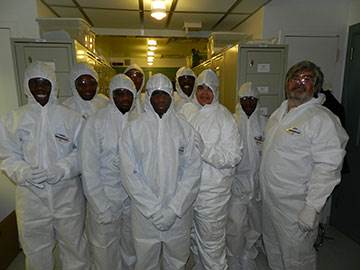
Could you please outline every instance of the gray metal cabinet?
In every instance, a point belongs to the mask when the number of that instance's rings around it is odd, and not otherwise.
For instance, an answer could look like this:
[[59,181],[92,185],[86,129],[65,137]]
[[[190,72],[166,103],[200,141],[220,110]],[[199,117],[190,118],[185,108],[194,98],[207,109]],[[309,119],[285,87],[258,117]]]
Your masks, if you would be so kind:
[[76,54],[74,44],[72,41],[68,42],[42,42],[31,40],[23,40],[13,39],[12,43],[17,79],[18,89],[19,105],[23,105],[27,103],[27,98],[24,93],[24,84],[23,86],[24,71],[29,64],[35,61],[49,61],[55,63],[58,94],[59,99],[62,100],[72,95],[69,83],[69,74],[72,66],[76,61]]
[[235,111],[237,100],[237,91],[243,82],[251,81],[260,93],[260,99],[261,109],[265,115],[270,115],[281,103],[284,99],[284,79],[286,70],[287,56],[287,45],[237,45],[222,52],[194,68],[194,72],[198,75],[203,70],[207,68],[211,68],[218,74],[220,81],[219,98],[220,102],[226,106],[231,112]]
[[240,66],[237,86],[240,87],[244,82],[251,81],[260,94],[260,102],[262,111],[266,115],[270,115],[281,103],[284,99],[284,80],[286,71],[287,55],[287,47],[284,45],[274,45],[262,46],[244,45],[240,47],[239,59],[239,66]]

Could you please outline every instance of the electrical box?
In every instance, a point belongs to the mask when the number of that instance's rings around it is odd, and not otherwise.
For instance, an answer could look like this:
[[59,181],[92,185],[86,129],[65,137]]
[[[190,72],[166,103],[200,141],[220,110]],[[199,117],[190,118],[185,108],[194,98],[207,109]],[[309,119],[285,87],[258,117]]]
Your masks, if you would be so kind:
[[260,108],[264,115],[270,115],[281,103],[285,99],[284,90],[284,82],[287,65],[287,45],[260,45],[246,44],[242,45],[238,44],[222,52],[208,60],[193,68],[194,72],[198,75],[203,69],[212,68],[217,74],[220,81],[219,98],[220,102],[228,108],[231,112],[235,112],[235,109],[238,98],[237,92],[241,85],[246,82],[251,81],[260,93]]

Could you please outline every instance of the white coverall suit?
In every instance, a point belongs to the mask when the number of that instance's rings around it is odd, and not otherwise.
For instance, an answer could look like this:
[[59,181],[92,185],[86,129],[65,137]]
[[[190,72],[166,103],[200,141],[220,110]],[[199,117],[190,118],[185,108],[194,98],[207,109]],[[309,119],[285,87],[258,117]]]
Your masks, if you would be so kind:
[[318,216],[326,200],[336,185],[340,182],[341,176],[340,172],[348,138],[337,117],[321,105],[321,98],[313,98],[309,101],[288,111],[288,100],[284,101],[281,105],[271,116],[266,127],[263,154],[260,170],[260,182],[263,204],[262,212],[263,218],[263,238],[270,268],[276,270],[316,270],[316,254],[313,245],[317,235]]
[[[81,148],[82,177],[84,192],[88,201],[87,221],[86,225],[90,248],[92,264],[93,269],[100,270],[116,270],[133,269],[136,260],[135,253],[133,246],[130,223],[130,200],[122,184],[119,171],[114,168],[114,162],[118,157],[119,148],[118,144],[121,139],[123,130],[130,120],[136,116],[133,110],[136,93],[135,86],[129,77],[123,74],[118,74],[111,79],[109,91],[110,101],[106,108],[101,109],[88,119],[82,133]],[[113,91],[120,88],[126,89],[132,92],[134,98],[132,108],[130,111],[124,114],[119,111],[114,102],[113,97]]]
[[203,167],[202,172],[200,190],[194,206],[194,241],[193,252],[195,256],[195,269],[220,270],[228,269],[225,245],[226,235],[225,231],[228,213],[228,203],[230,199],[232,181],[235,167],[239,162],[241,158],[241,140],[235,120],[231,114],[223,105],[219,104],[218,97],[218,92],[219,82],[216,74],[212,70],[208,69],[201,72],[196,81],[196,88],[200,85],[206,84],[213,92],[214,98],[211,104],[202,107],[198,103],[196,97],[193,103],[186,103],[181,111],[199,133],[204,143],[204,148],[202,152]]
[[176,81],[175,85],[176,89],[176,92],[174,92],[174,96],[175,110],[180,112],[184,104],[193,102],[193,100],[195,92],[195,83],[194,85],[192,93],[190,96],[186,95],[181,88],[180,84],[179,83],[178,78],[182,76],[191,76],[195,78],[196,80],[196,76],[194,73],[190,68],[186,67],[182,67],[176,71]]
[[[81,115],[62,106],[56,104],[56,92],[55,67],[53,63],[35,62],[25,70],[24,89],[28,99],[28,104],[10,112],[5,120],[7,138],[1,138],[1,141],[11,141],[10,147],[6,146],[8,150],[1,164],[1,168],[16,184],[16,213],[20,240],[26,259],[26,270],[50,270],[54,268],[54,261],[53,250],[56,243],[58,244],[62,269],[88,269],[87,262],[87,247],[84,235],[85,202],[79,177],[80,167],[78,156],[78,138],[82,123]],[[30,91],[28,84],[30,78],[47,78],[51,83],[51,92],[49,100],[45,106],[41,106],[34,98]],[[46,170],[47,180],[36,186],[29,179],[34,171],[33,167]],[[63,175],[57,176],[58,170],[63,171]],[[55,175],[57,183],[51,181]]]
[[142,84],[139,90],[137,91],[135,99],[135,109],[138,115],[139,115],[144,112],[144,106],[145,98],[146,94],[141,92],[145,84],[145,74],[142,68],[136,64],[132,64],[126,68],[124,72],[124,74],[130,70],[134,69],[138,71],[143,75],[143,79]]
[[70,85],[72,90],[73,96],[66,99],[63,103],[64,106],[79,113],[86,119],[100,109],[104,107],[108,104],[109,100],[106,96],[102,94],[98,94],[99,86],[97,87],[96,94],[92,100],[84,100],[79,94],[77,88],[76,90],[75,82],[77,78],[83,75],[90,75],[98,81],[98,75],[96,71],[95,71],[93,67],[86,63],[79,63],[73,65],[70,75]]
[[259,110],[260,105],[258,102],[255,109],[249,117],[244,111],[239,101],[241,97],[251,97],[258,98],[258,93],[251,82],[246,82],[239,88],[238,97],[239,97],[234,116],[237,122],[240,134],[243,144],[243,153],[241,161],[236,167],[234,179],[232,186],[232,196],[229,203],[229,213],[227,227],[227,241],[229,269],[240,270],[252,270],[256,269],[255,259],[258,253],[255,244],[261,234],[260,196],[259,177],[259,170],[261,158],[261,150],[264,139],[264,130],[267,119]]
[[[121,162],[121,170],[124,174],[124,185],[132,200],[131,217],[137,260],[135,270],[145,270],[160,269],[161,263],[164,265],[163,269],[173,270],[178,269],[184,269],[189,256],[190,246],[190,235],[193,213],[192,207],[199,189],[201,169],[201,160],[199,151],[195,143],[195,131],[189,124],[175,113],[172,102],[166,113],[160,118],[149,101],[153,92],[157,90],[164,91],[172,96],[172,85],[170,80],[162,74],[155,74],[149,80],[146,87],[147,93],[145,103],[145,113],[141,114],[136,120],[131,122],[120,143],[120,151],[124,151],[127,155],[120,156]],[[167,219],[166,208],[175,218],[175,222],[170,228],[160,230],[156,227],[153,218],[159,211],[164,213],[163,217]]]

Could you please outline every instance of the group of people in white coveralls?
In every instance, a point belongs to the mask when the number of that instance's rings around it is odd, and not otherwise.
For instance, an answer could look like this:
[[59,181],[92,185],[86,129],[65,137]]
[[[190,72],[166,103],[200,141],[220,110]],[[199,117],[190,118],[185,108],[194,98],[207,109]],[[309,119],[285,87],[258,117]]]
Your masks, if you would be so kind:
[[324,95],[319,93],[322,84],[320,68],[310,61],[302,61],[289,69],[285,82],[286,99],[269,119],[261,113],[258,92],[253,82],[246,82],[238,89],[236,111],[233,115],[219,101],[219,78],[213,70],[205,69],[197,77],[190,68],[182,67],[176,72],[175,93],[170,79],[161,73],[150,76],[145,86],[145,74],[139,66],[133,65],[111,79],[108,97],[98,93],[98,75],[91,66],[83,63],[73,65],[69,80],[73,95],[61,104],[57,99],[57,87],[54,62],[34,62],[26,68],[23,87],[29,103],[3,116],[0,122],[0,149],[1,169],[16,185],[16,213],[20,241],[26,260],[26,270],[52,270],[58,262],[63,270],[121,270],[125,269],[146,270],[175,270],[179,269],[212,270],[257,270],[255,259],[260,249],[265,254],[271,270],[316,270],[316,254],[313,246],[317,232],[320,213],[328,197],[341,178],[341,168],[348,136],[336,116],[323,106]]

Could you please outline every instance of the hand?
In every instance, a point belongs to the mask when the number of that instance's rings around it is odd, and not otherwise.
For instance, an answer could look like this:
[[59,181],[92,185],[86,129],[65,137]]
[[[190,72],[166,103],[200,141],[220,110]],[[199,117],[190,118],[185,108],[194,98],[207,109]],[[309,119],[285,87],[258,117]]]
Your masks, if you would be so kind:
[[57,183],[61,180],[62,180],[65,174],[65,169],[64,169],[61,167],[56,165],[52,167],[50,167],[47,171],[47,176],[48,174],[47,182],[48,184],[52,184],[53,185]]
[[175,223],[176,219],[176,215],[174,211],[170,208],[169,207],[161,209],[151,217],[152,224],[153,223],[159,230],[163,231],[166,231],[170,229],[173,224]]
[[205,146],[200,134],[197,132],[195,132],[195,136],[194,141],[195,145],[199,150],[200,154],[202,154],[204,152],[205,148]]
[[111,170],[116,171],[120,171],[120,159],[118,154],[114,154],[113,158],[112,159],[111,161],[110,159],[110,164]]
[[97,219],[99,223],[104,224],[108,224],[112,222],[113,221],[113,217],[111,211],[109,210],[107,210],[103,213],[99,214]]
[[40,184],[46,181],[47,179],[47,174],[46,170],[38,167],[28,167],[23,170],[22,175],[23,181],[25,181],[34,185]]
[[301,211],[298,216],[298,225],[301,231],[306,232],[312,231],[316,226],[317,214],[316,210],[313,208],[307,205],[305,205],[303,209]]
[[16,174],[16,181],[18,185],[23,186],[27,186],[31,185],[41,189],[45,188],[44,187],[44,185],[40,183],[44,179],[39,178],[35,179],[36,177],[40,177],[44,170],[40,169],[37,167],[31,167],[29,166],[19,170]]

